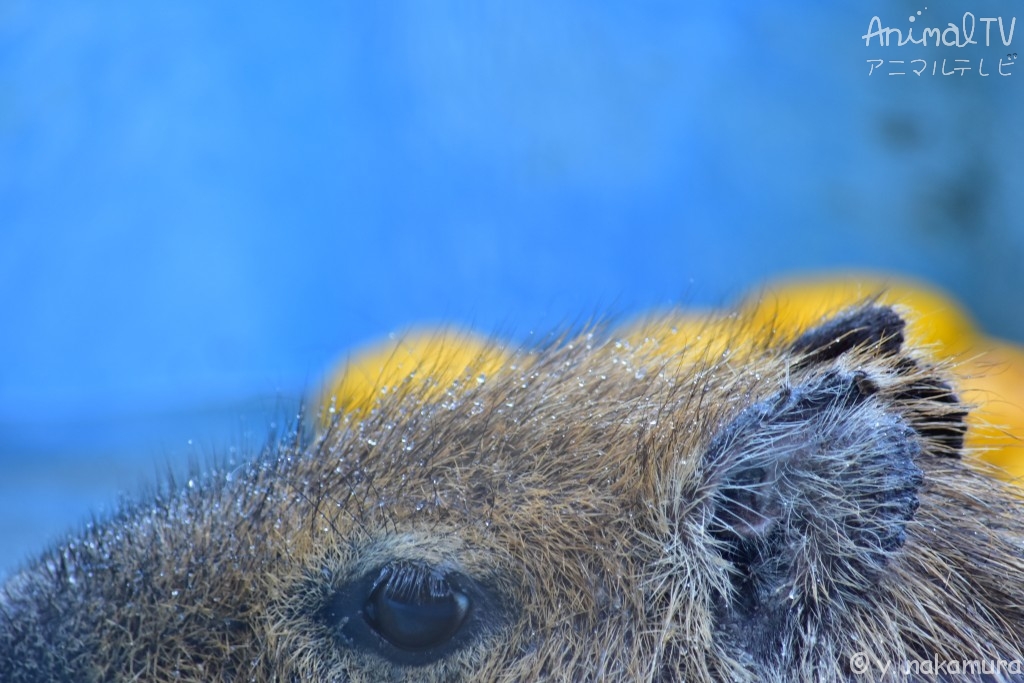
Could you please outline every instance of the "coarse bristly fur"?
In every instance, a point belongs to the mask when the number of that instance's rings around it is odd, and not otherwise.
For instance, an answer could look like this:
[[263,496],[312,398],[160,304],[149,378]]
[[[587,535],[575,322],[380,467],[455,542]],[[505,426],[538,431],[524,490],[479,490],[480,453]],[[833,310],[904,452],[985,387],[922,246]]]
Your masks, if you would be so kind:
[[363,414],[342,416],[316,435],[277,441],[241,470],[221,471],[130,507],[52,548],[0,587],[0,682],[55,681],[813,681],[944,677],[1012,681],[1024,655],[1024,506],[1017,490],[963,462],[965,410],[944,370],[905,343],[900,315],[870,301],[829,318],[794,339],[750,329],[738,318],[726,338],[667,349],[656,340],[635,344],[593,331],[549,349],[513,352],[502,371],[479,377],[471,369],[441,393],[411,380]]

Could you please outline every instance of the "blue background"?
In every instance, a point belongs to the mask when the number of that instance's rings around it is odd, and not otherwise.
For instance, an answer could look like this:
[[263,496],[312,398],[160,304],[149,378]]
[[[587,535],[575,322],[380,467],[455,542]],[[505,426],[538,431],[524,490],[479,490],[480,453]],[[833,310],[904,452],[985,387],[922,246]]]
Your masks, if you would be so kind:
[[[727,6],[677,2],[391,2],[387,3],[39,2],[8,0],[0,10],[0,573],[129,490],[189,460],[242,456],[263,440],[269,419],[287,411],[348,350],[410,325],[448,321],[519,340],[603,313],[622,315],[674,303],[719,306],[759,283],[785,275],[855,268],[923,277],[954,293],[990,333],[1024,340],[1021,108],[1024,62],[1008,69],[1013,76],[930,76],[934,60],[983,59],[987,73],[1024,43],[1024,25],[1011,43],[965,47],[865,47],[863,36],[873,15],[905,32],[918,9],[917,27],[960,23],[963,15],[1014,17],[1010,2],[780,2]],[[867,75],[871,58],[930,60],[923,76]]]

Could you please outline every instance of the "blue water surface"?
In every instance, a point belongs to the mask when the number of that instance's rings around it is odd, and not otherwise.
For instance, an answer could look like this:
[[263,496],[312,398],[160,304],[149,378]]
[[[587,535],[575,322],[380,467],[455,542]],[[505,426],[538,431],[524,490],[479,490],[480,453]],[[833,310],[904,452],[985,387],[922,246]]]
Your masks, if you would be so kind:
[[[663,2],[391,2],[387,3],[35,2],[12,0],[0,6],[0,569],[9,570],[60,533],[115,505],[117,492],[214,457],[238,457],[351,349],[408,326],[449,322],[519,340],[602,314],[621,316],[672,304],[717,306],[774,277],[855,268],[926,278],[955,294],[990,333],[1024,341],[1024,245],[1021,118],[1024,26],[1007,47],[996,35],[967,47],[864,44],[872,17],[899,29],[963,24],[965,12],[1010,20],[1019,8],[1011,2],[780,2],[731,4]],[[914,60],[927,66],[923,75],[888,76]],[[870,76],[871,58],[886,62]],[[955,65],[971,69],[943,77]]]

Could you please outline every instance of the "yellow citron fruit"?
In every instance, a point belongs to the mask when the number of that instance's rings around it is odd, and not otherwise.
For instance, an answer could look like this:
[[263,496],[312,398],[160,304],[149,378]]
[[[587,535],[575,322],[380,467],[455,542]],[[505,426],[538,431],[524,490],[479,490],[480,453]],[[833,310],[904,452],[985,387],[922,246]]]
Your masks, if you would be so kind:
[[424,402],[439,398],[462,382],[479,382],[504,367],[509,356],[502,346],[459,330],[449,329],[412,332],[397,336],[387,342],[374,345],[348,359],[333,375],[322,400],[322,424],[327,425],[338,412],[356,417],[367,414],[387,395],[407,391],[419,392]]
[[726,354],[734,354],[744,347],[739,336],[749,333],[744,325],[737,325],[738,314],[722,315],[713,313],[685,312],[670,312],[643,317],[639,322],[631,323],[616,333],[619,338],[636,350],[638,354],[657,359],[663,359],[677,366],[706,363],[712,365]]
[[933,289],[912,281],[871,276],[850,276],[845,278],[830,278],[798,280],[769,287],[763,292],[744,301],[741,310],[752,315],[753,328],[770,327],[789,337],[816,324],[835,311],[875,297],[879,303],[899,307],[907,319],[907,340],[914,347],[934,348],[941,357],[952,357],[975,349],[978,335],[971,320],[952,300]]
[[974,448],[983,459],[1002,469],[1008,478],[1024,480],[1024,385],[1024,349],[988,338],[980,338],[974,355],[955,368],[961,377],[962,399],[974,407],[969,416],[968,447]]
[[[927,286],[907,280],[857,275],[799,280],[773,286],[741,302],[737,312],[729,315],[701,313],[672,313],[627,326],[617,335],[640,351],[686,363],[713,361],[744,346],[742,336],[772,334],[791,338],[840,309],[874,297],[879,303],[895,305],[906,318],[908,343],[949,364],[956,376],[960,398],[971,406],[967,444],[969,450],[1005,471],[1006,478],[1024,477],[1024,349],[985,336],[950,298]],[[409,334],[356,355],[335,374],[324,402],[324,423],[337,412],[358,416],[371,410],[386,393],[407,390],[422,391],[423,400],[436,399],[462,382],[491,375],[502,369],[511,356],[499,344],[458,331],[432,331]]]
[[907,337],[912,345],[936,350],[939,355],[947,358],[964,354],[976,349],[979,336],[968,316],[948,298],[934,290],[907,280],[895,280],[871,276],[798,280],[773,286],[743,300],[735,313],[728,315],[681,313],[671,313],[629,326],[623,336],[631,343],[659,355],[681,354],[688,361],[704,356],[710,358],[743,348],[741,335],[771,335],[792,338],[843,308],[874,298],[879,303],[897,306],[908,320]]

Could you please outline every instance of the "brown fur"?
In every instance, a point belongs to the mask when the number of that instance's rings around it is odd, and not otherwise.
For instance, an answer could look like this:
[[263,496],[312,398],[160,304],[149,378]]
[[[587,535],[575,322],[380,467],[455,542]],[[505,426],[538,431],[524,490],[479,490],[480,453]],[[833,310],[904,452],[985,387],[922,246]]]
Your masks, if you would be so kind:
[[[941,370],[913,349],[902,349],[902,323],[887,309],[863,305],[794,340],[735,324],[725,337],[673,350],[586,334],[549,350],[515,354],[503,369],[480,382],[472,372],[440,395],[410,381],[364,417],[342,417],[322,434],[274,443],[242,470],[223,471],[131,507],[52,549],[0,588],[0,680],[7,681],[594,681],[844,680],[852,677],[851,656],[865,652],[872,667],[865,680],[880,679],[908,662],[1024,658],[1024,509],[1017,491],[963,463],[963,411]],[[429,590],[444,601],[454,590],[470,597],[470,616],[453,639],[403,655],[360,622],[382,567],[415,566],[441,582]],[[359,609],[341,607],[347,595]]]

